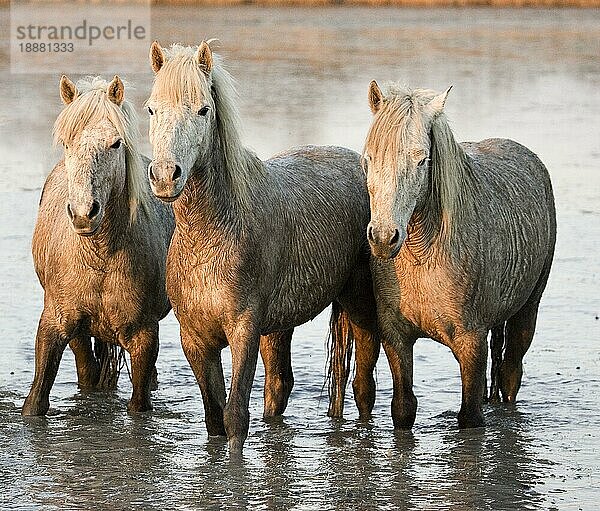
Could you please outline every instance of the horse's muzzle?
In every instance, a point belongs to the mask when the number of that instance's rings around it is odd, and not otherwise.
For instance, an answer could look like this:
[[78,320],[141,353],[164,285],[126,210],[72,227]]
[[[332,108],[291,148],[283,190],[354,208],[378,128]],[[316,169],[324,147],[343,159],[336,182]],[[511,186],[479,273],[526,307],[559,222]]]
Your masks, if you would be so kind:
[[392,259],[397,256],[400,251],[406,235],[400,232],[400,230],[396,228],[384,231],[376,228],[370,223],[367,229],[367,236],[372,254],[376,257],[385,260]]
[[148,176],[153,194],[162,201],[167,202],[172,202],[176,200],[182,192],[185,181],[181,166],[176,162],[168,160],[155,160],[150,163],[148,167]]

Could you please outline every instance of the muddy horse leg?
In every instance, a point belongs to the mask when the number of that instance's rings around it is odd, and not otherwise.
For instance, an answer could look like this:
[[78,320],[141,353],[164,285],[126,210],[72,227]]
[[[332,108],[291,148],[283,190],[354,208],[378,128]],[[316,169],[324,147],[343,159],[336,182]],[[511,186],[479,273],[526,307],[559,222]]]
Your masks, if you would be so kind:
[[155,324],[139,331],[133,336],[128,346],[128,350],[131,358],[131,373],[133,389],[132,397],[128,405],[129,412],[141,412],[148,411],[152,409],[151,399],[150,394],[152,382],[153,371],[157,359],[159,347],[158,338],[158,324]]
[[293,329],[273,333],[267,336],[262,336],[260,340],[260,351],[265,369],[264,400],[264,417],[272,417],[283,414],[286,408],[290,394],[292,390],[294,382],[291,360],[291,344]]
[[489,400],[491,402],[496,403],[500,402],[499,377],[500,373],[500,367],[502,360],[502,355],[504,347],[504,331],[505,325],[504,322],[502,324],[492,329],[491,334],[491,382]]
[[465,428],[480,427],[484,425],[484,419],[482,409],[483,395],[486,383],[487,353],[487,331],[483,333],[475,332],[467,332],[455,339],[451,345],[454,356],[459,361],[462,384],[462,402],[458,416],[459,428]]
[[228,399],[223,412],[223,418],[228,440],[230,453],[241,453],[244,442],[247,437],[249,426],[249,402],[258,356],[260,339],[259,335],[251,321],[246,321],[242,319],[236,326],[235,330],[228,335],[228,339],[231,350],[232,362],[232,371],[230,391]]
[[362,328],[353,322],[352,325],[356,347],[355,352],[355,376],[353,382],[353,389],[354,399],[361,419],[367,419],[371,417],[372,411],[375,403],[376,393],[376,385],[373,375],[379,356],[381,344],[378,337],[373,335],[371,331]]
[[503,360],[500,369],[500,388],[504,402],[514,402],[521,384],[522,374],[522,362],[523,358],[530,346],[534,335],[537,317],[539,302],[527,304],[517,313],[506,322],[506,347]]
[[393,395],[391,407],[393,424],[395,429],[406,430],[412,428],[416,417],[417,403],[417,399],[413,391],[413,348],[415,339],[402,339],[391,344],[384,341],[383,345],[392,375],[393,385]]
[[95,388],[99,382],[100,374],[100,365],[94,354],[92,347],[91,337],[87,335],[81,335],[69,341],[69,346],[74,354],[78,378],[78,387],[86,389]]
[[181,327],[181,341],[183,350],[198,383],[202,396],[205,414],[205,422],[207,430],[209,436],[226,436],[223,418],[223,410],[226,400],[226,392],[221,357],[222,346],[217,343],[210,343],[200,339],[196,333]]
[[29,416],[45,415],[49,408],[49,395],[56,376],[64,349],[68,343],[67,339],[63,338],[58,330],[54,325],[46,310],[44,310],[39,322],[35,346],[35,376],[28,396],[22,408],[22,415]]

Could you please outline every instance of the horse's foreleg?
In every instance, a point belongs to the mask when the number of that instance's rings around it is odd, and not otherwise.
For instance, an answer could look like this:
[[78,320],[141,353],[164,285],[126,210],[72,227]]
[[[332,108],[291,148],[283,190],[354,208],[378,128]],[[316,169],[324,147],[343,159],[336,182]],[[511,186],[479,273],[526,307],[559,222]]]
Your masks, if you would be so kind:
[[244,441],[247,437],[249,426],[249,401],[257,362],[259,347],[259,335],[251,321],[246,321],[242,319],[228,337],[232,356],[232,373],[229,397],[223,412],[223,418],[231,453],[241,453]]
[[290,394],[292,390],[294,382],[291,360],[291,344],[293,329],[273,333],[267,336],[262,336],[260,340],[260,351],[265,369],[264,402],[264,417],[272,417],[283,414],[286,408]]
[[152,410],[150,390],[151,391],[153,372],[157,358],[159,349],[158,332],[158,324],[155,324],[139,331],[133,336],[127,347],[131,357],[131,364],[133,392],[132,397],[128,404],[128,410],[132,412],[142,412]]
[[55,379],[63,352],[68,342],[60,333],[44,310],[40,319],[36,338],[35,349],[35,376],[29,394],[24,403],[22,410],[22,415],[27,416],[32,416],[45,415],[49,408],[49,394]]
[[376,393],[376,386],[373,374],[379,357],[380,349],[380,339],[370,331],[362,328],[353,323],[352,327],[355,341],[355,366],[356,368],[355,377],[352,384],[355,403],[359,411],[359,417],[363,419],[370,418],[375,403]]
[[487,347],[487,331],[482,333],[476,332],[468,332],[453,340],[451,347],[454,355],[458,361],[460,366],[462,385],[462,403],[458,416],[459,428],[465,428],[480,427],[484,425],[484,419],[482,411],[483,394],[486,387]]
[[78,378],[78,386],[81,388],[95,388],[99,382],[100,374],[100,366],[94,354],[92,347],[91,339],[89,335],[81,335],[69,341],[69,346],[74,354]]
[[205,339],[199,339],[195,333],[181,327],[181,339],[183,351],[194,374],[202,395],[205,414],[205,422],[207,430],[209,436],[225,436],[225,430],[223,419],[223,409],[225,405],[226,395],[224,378],[221,359],[221,346],[217,343],[210,343]]
[[412,428],[416,417],[417,403],[417,399],[413,391],[413,353],[414,339],[403,339],[391,344],[384,341],[383,345],[392,375],[393,383],[393,396],[391,409],[394,428],[404,430]]
[[500,371],[500,388],[504,402],[514,402],[520,387],[523,372],[522,365],[523,358],[530,346],[534,335],[537,317],[538,307],[538,303],[527,304],[516,314],[507,321],[506,326],[506,348]]

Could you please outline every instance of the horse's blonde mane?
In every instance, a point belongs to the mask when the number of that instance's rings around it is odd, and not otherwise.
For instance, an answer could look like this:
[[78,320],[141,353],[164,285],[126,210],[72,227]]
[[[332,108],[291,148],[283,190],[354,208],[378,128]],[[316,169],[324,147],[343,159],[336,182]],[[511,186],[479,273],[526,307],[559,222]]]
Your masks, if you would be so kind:
[[120,106],[110,101],[106,92],[109,82],[99,77],[88,77],[77,82],[77,89],[79,93],[75,100],[65,107],[56,119],[53,130],[54,142],[70,145],[78,134],[82,132],[89,124],[95,123],[107,118],[113,125],[123,140],[126,153],[126,175],[129,198],[130,222],[135,221],[139,206],[147,210],[148,190],[143,162],[138,150],[139,136],[137,117],[134,109],[128,101],[124,100]]
[[224,67],[221,56],[212,52],[213,65],[210,75],[206,74],[196,60],[198,47],[174,44],[169,48],[163,49],[167,61],[156,75],[150,98],[147,103],[165,104],[183,110],[186,106],[199,107],[206,103],[213,109],[215,114],[217,135],[222,149],[230,181],[240,200],[246,201],[246,180],[262,170],[262,162],[250,151],[243,146],[241,138],[241,124],[237,102],[238,96],[234,79]]
[[469,158],[454,137],[444,113],[436,113],[431,121],[430,134],[426,133],[428,121],[423,111],[426,106],[438,93],[427,89],[412,89],[396,83],[388,83],[386,89],[384,105],[375,117],[367,135],[364,152],[380,161],[386,161],[386,167],[396,176],[400,158],[408,158],[412,139],[422,140],[425,135],[430,137],[431,194],[435,202],[432,206],[440,211],[442,223],[440,234],[448,239],[461,214],[463,202],[470,189],[468,183],[471,172],[471,166]]

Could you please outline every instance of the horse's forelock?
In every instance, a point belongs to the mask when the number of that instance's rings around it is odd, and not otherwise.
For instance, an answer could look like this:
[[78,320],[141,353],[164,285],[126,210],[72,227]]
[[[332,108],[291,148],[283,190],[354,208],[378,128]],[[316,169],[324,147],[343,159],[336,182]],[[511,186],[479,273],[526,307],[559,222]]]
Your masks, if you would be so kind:
[[181,108],[187,103],[198,106],[204,102],[209,102],[212,107],[211,80],[203,71],[196,61],[197,47],[185,46],[175,44],[165,50],[166,62],[156,75],[149,101],[166,104],[172,107]]

